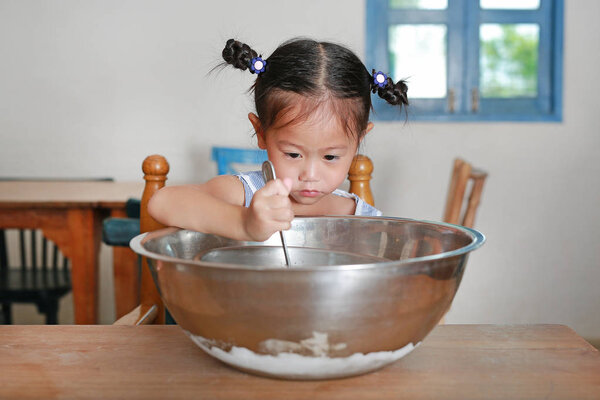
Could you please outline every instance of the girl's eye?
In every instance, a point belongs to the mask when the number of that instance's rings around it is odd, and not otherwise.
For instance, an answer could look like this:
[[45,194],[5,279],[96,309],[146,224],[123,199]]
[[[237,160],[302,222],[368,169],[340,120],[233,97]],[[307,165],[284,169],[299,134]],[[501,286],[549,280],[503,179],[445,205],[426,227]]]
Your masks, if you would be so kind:
[[324,157],[327,161],[331,161],[335,160],[339,158],[339,156],[331,155],[325,155]]
[[287,156],[293,159],[299,158],[300,156],[300,154],[298,153],[286,153]]

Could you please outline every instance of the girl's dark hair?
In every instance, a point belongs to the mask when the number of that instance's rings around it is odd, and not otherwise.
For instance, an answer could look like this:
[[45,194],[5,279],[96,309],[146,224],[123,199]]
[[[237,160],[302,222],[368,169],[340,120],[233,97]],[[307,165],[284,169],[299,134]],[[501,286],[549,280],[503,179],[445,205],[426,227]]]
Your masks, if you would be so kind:
[[[286,123],[290,123],[302,118],[306,118],[314,112],[332,111],[350,134],[359,139],[364,135],[368,123],[369,113],[372,108],[371,92],[376,93],[390,104],[402,107],[408,105],[407,86],[404,80],[394,83],[390,77],[382,88],[374,82],[375,70],[371,75],[364,65],[354,53],[341,45],[307,39],[294,39],[281,44],[266,60],[266,70],[259,74],[252,88],[254,92],[256,111],[264,130],[276,123],[276,119],[296,106],[301,105],[301,112],[292,116]],[[230,38],[222,52],[223,59],[234,67],[244,70],[249,69],[252,59],[259,56],[257,52],[243,43]]]

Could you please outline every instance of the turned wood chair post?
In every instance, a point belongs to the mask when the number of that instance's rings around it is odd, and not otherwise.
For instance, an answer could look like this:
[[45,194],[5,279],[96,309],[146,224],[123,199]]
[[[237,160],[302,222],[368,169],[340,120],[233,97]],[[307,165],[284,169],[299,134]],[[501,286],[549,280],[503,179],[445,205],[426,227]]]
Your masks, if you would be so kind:
[[[443,220],[448,223],[461,225],[472,228],[474,223],[476,212],[480,202],[484,184],[487,177],[487,173],[481,170],[473,168],[470,164],[461,159],[455,159],[454,162],[445,206]],[[465,200],[465,195],[469,181],[471,184],[468,199]]]
[[[475,215],[480,202],[484,183],[487,177],[487,173],[481,170],[473,168],[469,163],[459,158],[454,160],[448,191],[444,212],[443,221],[448,223],[460,225],[471,228],[474,226]],[[465,200],[465,194],[470,180],[471,184],[468,199]],[[440,320],[439,324],[445,324],[445,316]],[[461,219],[461,211],[465,208]]]
[[460,159],[455,159],[449,186],[446,203],[443,221],[457,225],[460,221],[460,214],[462,209],[464,196],[471,171],[471,165]]
[[[164,186],[169,170],[169,165],[167,161],[163,156],[157,155],[151,155],[146,158],[141,166],[144,173],[145,185],[144,191],[142,196],[140,214],[140,232],[142,233],[157,230],[165,227],[150,216],[148,212],[148,203],[153,194]],[[140,317],[144,317],[149,312],[153,306],[156,306],[156,315],[153,322],[159,324],[164,324],[165,318],[165,311],[157,289],[155,285],[148,266],[146,258],[142,256],[141,282],[140,299],[141,304]],[[154,309],[152,313],[154,316]]]
[[366,155],[357,154],[353,160],[349,170],[348,177],[350,184],[349,192],[357,195],[370,205],[374,206],[374,200],[370,185],[371,175],[374,169],[372,161]]
[[468,199],[466,210],[462,221],[462,225],[468,227],[473,227],[474,225],[475,215],[480,202],[483,188],[487,175],[488,174],[480,170],[472,169],[471,176],[473,180],[473,184],[470,195]]

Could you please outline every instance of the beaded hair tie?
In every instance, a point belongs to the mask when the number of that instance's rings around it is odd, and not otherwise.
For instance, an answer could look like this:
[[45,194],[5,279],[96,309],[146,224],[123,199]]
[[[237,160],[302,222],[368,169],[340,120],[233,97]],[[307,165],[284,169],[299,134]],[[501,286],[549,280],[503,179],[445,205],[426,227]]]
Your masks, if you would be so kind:
[[260,55],[259,57],[252,58],[251,62],[250,63],[250,71],[254,74],[259,74],[265,71],[266,66],[267,62],[262,59]]
[[389,79],[387,75],[381,71],[377,71],[377,73],[373,68],[372,72],[372,76],[373,80],[371,84],[372,92],[375,93],[378,89],[379,88],[385,88],[388,84]]

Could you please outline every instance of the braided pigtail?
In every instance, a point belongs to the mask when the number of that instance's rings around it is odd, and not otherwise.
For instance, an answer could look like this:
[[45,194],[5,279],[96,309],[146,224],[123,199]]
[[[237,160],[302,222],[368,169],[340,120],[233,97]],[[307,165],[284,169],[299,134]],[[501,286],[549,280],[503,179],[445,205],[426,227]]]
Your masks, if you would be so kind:
[[371,89],[373,93],[377,92],[380,97],[385,100],[391,105],[408,106],[409,102],[407,96],[408,88],[405,81],[401,80],[396,83],[394,83],[392,79],[380,71],[376,72],[373,68],[372,72]]
[[260,55],[246,44],[230,38],[226,43],[225,47],[222,52],[222,56],[226,63],[230,64],[236,68],[243,70],[250,69],[250,72],[257,74],[265,71],[267,62],[262,59]]

